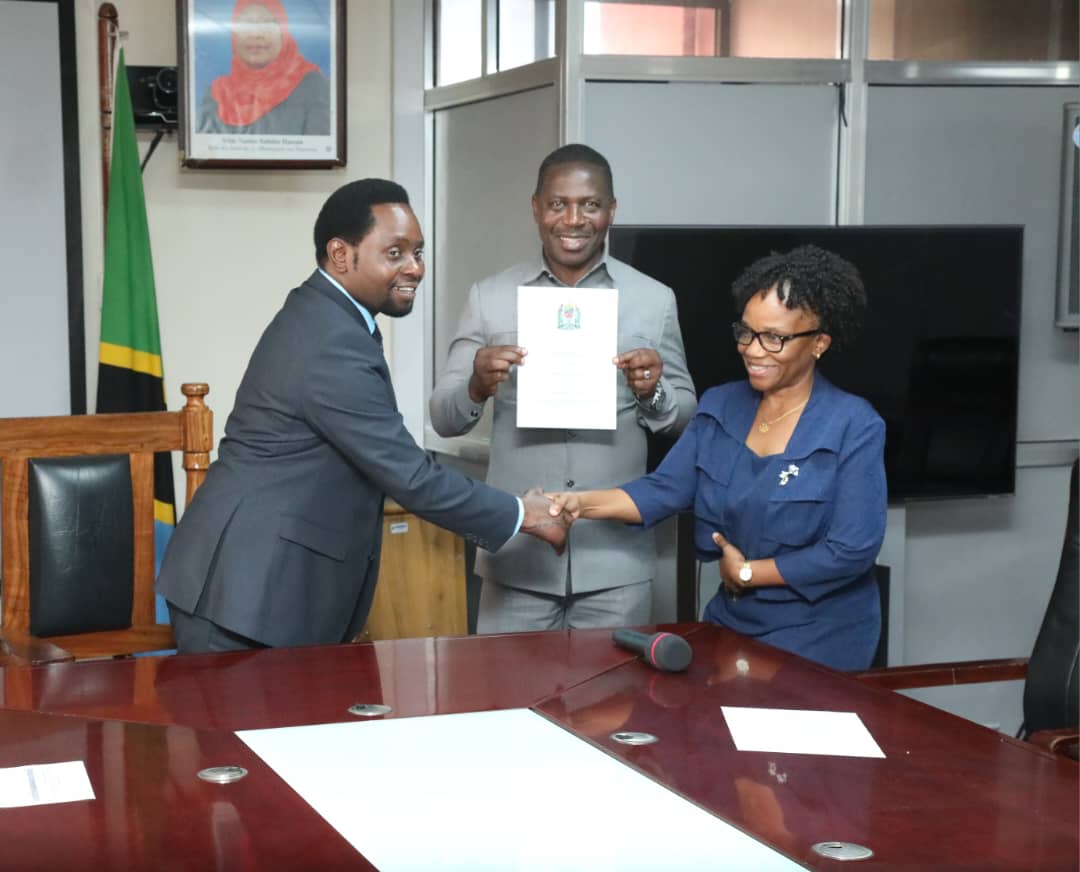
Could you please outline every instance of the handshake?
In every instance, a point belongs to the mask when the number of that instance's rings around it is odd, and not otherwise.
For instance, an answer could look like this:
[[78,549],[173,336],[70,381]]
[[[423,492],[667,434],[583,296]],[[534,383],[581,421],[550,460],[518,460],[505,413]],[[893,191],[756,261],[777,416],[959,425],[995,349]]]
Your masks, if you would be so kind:
[[547,495],[539,488],[531,488],[520,495],[524,505],[524,517],[520,530],[550,544],[557,554],[562,554],[565,549],[570,526],[578,515],[552,497],[565,498],[564,494]]

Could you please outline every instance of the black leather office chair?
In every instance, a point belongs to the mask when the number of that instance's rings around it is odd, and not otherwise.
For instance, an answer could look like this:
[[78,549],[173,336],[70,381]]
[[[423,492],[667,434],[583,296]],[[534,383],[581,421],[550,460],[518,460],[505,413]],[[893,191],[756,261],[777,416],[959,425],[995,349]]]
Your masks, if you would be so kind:
[[1078,506],[1078,477],[1080,465],[1078,461],[1073,463],[1067,527],[1057,577],[1028,665],[1024,696],[1024,726],[1025,736],[1041,731],[1077,726],[1080,721],[1080,610],[1080,522]]
[[1025,680],[1021,737],[1076,759],[1080,741],[1080,674],[1080,544],[1080,527],[1078,487],[1079,459],[1072,466],[1067,524],[1056,580],[1030,658],[930,664],[869,670],[856,675],[861,680],[894,690],[996,681]]

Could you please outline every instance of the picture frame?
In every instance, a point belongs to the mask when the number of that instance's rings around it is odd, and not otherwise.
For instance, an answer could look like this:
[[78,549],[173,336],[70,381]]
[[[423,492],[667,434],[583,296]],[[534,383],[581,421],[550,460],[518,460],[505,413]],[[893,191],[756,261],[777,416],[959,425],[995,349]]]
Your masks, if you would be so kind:
[[345,58],[345,0],[177,0],[179,79],[179,142],[182,167],[202,169],[321,169],[346,165]]

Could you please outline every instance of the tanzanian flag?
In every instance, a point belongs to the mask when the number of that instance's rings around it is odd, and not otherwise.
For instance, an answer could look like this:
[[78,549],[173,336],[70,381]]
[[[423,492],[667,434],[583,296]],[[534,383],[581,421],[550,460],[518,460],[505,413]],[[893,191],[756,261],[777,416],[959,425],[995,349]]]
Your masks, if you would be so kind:
[[[153,268],[135,125],[123,53],[121,49],[116,70],[112,149],[106,229],[97,406],[97,413],[156,411],[166,410]],[[174,487],[170,454],[160,452],[155,458],[155,547],[158,566],[175,522]],[[163,601],[158,601],[158,620],[167,622]]]

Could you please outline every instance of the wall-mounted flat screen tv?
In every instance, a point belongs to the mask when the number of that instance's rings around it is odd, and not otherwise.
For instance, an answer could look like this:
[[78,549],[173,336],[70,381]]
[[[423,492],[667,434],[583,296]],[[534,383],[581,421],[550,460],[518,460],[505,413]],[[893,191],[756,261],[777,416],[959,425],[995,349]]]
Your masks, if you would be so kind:
[[[757,258],[810,242],[838,253],[857,265],[867,290],[868,310],[863,333],[849,348],[825,355],[820,366],[831,382],[870,401],[887,424],[886,467],[891,499],[958,497],[1010,493],[1014,491],[1022,246],[1022,227],[1007,226],[698,227],[613,226],[609,235],[610,254],[674,288],[690,371],[699,395],[711,386],[746,377],[728,326],[742,314],[735,311],[729,289],[740,272]],[[669,446],[659,442],[653,445],[650,462],[654,464]]]

